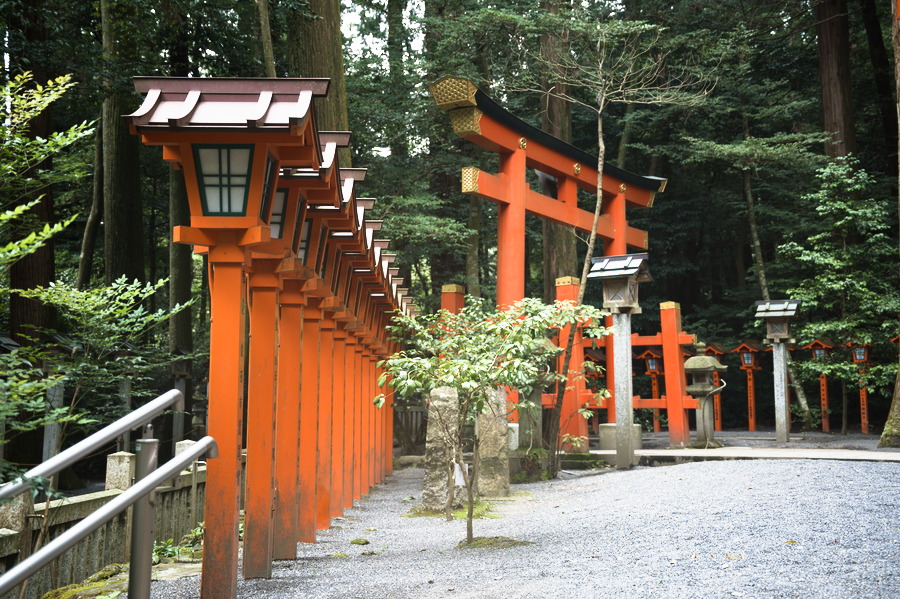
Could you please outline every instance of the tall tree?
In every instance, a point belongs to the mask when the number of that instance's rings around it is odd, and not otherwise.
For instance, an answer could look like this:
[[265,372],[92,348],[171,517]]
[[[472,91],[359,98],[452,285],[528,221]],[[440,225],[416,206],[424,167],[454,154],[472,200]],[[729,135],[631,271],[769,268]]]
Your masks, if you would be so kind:
[[825,147],[826,154],[831,157],[847,155],[856,151],[856,140],[851,89],[849,17],[847,7],[847,0],[821,0],[814,4],[814,10],[818,43],[819,69],[822,105],[823,129],[832,134],[832,138],[826,141]]
[[130,133],[121,116],[130,112],[135,104],[135,95],[129,91],[130,82],[120,69],[134,58],[128,54],[136,51],[134,40],[129,37],[129,28],[140,21],[137,5],[123,0],[101,0],[102,39],[105,63],[108,70],[107,92],[102,109],[102,123],[104,155],[103,166],[104,210],[104,244],[105,280],[108,285],[124,274],[130,280],[144,280],[143,213],[139,156],[139,139]]
[[[898,369],[893,390],[891,405],[886,423],[878,447],[900,447],[900,363]],[[895,91],[900,99],[900,13],[896,12],[898,7],[894,6],[892,24],[892,45],[894,60],[894,69]],[[900,219],[900,182],[898,182],[898,219]],[[897,119],[900,124],[900,105],[898,105]],[[900,252],[900,236],[898,236],[898,252]],[[900,222],[898,222],[898,232],[900,232]]]
[[[345,75],[343,59],[343,38],[341,30],[341,9],[340,0],[309,0],[308,9],[291,8],[288,18],[287,44],[288,52],[287,61],[289,75],[295,77],[326,77],[331,79],[327,100],[316,106],[319,128],[323,131],[345,131],[349,129]],[[342,166],[350,166],[350,156],[347,152],[340,155]]]
[[[43,58],[49,38],[49,29],[43,0],[31,2],[7,4],[3,19],[6,23],[12,71],[31,71],[38,81],[45,82],[52,76],[49,64]],[[53,308],[35,300],[12,294],[9,301],[11,334],[22,343],[27,343],[29,339],[38,336],[40,331],[52,328],[55,322],[55,314]],[[39,286],[46,286],[55,278],[54,257],[54,241],[49,238],[44,246],[13,264],[9,272],[11,289],[28,289]],[[3,205],[4,210],[39,198],[38,202],[30,211],[30,220],[47,225],[54,221],[54,198],[52,188],[45,187],[14,199],[12,205]],[[51,110],[45,110],[30,121],[30,137],[48,139],[52,131]],[[48,156],[38,163],[33,164],[29,172],[22,174],[28,179],[36,178],[37,171],[52,169],[52,159]]]
[[[553,72],[559,64],[558,54],[568,51],[561,40],[567,36],[564,28],[558,35],[548,32],[540,37],[540,52],[544,63],[550,72],[545,77],[541,87],[546,91],[541,97],[541,129],[559,139],[571,144],[572,136],[571,104],[562,98],[568,91],[558,73]],[[545,219],[542,223],[543,243],[543,299],[545,303],[552,303],[556,298],[555,279],[565,276],[574,276],[577,271],[576,238],[574,229]],[[559,14],[560,7],[571,5],[560,0],[543,0],[540,8],[551,14]],[[561,89],[553,89],[554,85]]]

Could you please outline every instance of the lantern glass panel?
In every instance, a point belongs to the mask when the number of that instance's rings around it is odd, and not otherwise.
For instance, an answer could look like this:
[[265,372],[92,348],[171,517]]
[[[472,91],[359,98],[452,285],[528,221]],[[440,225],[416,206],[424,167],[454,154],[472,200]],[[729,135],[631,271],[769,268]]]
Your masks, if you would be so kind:
[[273,203],[272,212],[269,222],[271,237],[281,239],[283,234],[284,215],[288,190],[286,189],[278,189],[275,194]]
[[746,352],[741,352],[741,356],[743,365],[748,366],[752,366],[754,361],[753,358],[753,353],[748,351],[744,351]]
[[245,216],[249,182],[253,151],[253,145],[195,145],[194,151],[204,215],[213,216]]
[[855,347],[853,349],[855,360],[858,362],[862,362],[866,360],[866,347]]
[[276,183],[278,174],[276,167],[278,161],[271,155],[267,155],[267,161],[264,182],[264,186],[260,211],[260,220],[266,222],[269,216],[269,208],[272,196],[272,191]]
[[651,371],[655,371],[658,370],[658,359],[656,358],[647,358],[647,369]]
[[814,347],[813,352],[815,358],[824,358],[826,354],[824,348],[815,348]]
[[310,234],[312,223],[312,219],[307,219],[303,222],[302,227],[295,228],[295,244],[297,256],[306,264]]

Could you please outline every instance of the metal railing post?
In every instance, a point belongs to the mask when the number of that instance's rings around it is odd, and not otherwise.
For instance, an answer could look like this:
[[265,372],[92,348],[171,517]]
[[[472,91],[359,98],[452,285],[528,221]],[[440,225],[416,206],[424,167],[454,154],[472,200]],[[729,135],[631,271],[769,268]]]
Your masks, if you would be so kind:
[[[154,512],[156,492],[152,491],[135,503],[133,509],[128,594],[131,599],[150,599],[150,590],[155,517]],[[137,439],[135,454],[136,458],[135,471],[136,483],[157,469],[159,440],[150,438]],[[152,435],[152,427],[147,425],[145,437]]]

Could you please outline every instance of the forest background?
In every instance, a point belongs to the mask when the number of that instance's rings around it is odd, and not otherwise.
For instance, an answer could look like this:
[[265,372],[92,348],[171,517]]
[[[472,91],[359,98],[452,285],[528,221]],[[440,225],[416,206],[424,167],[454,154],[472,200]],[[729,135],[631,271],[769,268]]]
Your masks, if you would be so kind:
[[[137,75],[244,77],[331,77],[329,97],[316,106],[322,130],[351,130],[354,137],[341,165],[369,168],[362,194],[378,200],[368,217],[381,218],[415,302],[427,312],[439,307],[441,285],[462,283],[472,295],[494,298],[497,206],[459,193],[460,167],[473,164],[495,171],[490,156],[452,134],[447,116],[433,105],[427,86],[445,74],[470,78],[512,113],[589,152],[597,151],[596,114],[545,94],[521,91],[527,79],[555,85],[546,59],[567,50],[567,25],[549,31],[523,26],[574,8],[564,1],[376,0],[259,0],[255,2],[222,0],[5,0],[0,3],[5,80],[29,70],[37,83],[68,73],[77,85],[31,123],[31,135],[44,138],[82,122],[94,123],[94,143],[81,143],[35,167],[32,174],[56,173],[29,218],[2,231],[4,244],[48,222],[75,220],[41,250],[15,263],[5,274],[5,289],[30,289],[61,281],[80,291],[111,285],[118,279],[169,282],[144,301],[149,312],[195,301],[169,319],[168,331],[142,332],[140,343],[193,355],[193,385],[202,396],[208,345],[208,304],[204,258],[170,242],[171,226],[189,223],[181,173],[167,169],[156,148],[142,147],[119,118],[141,105],[130,78]],[[636,333],[658,332],[657,304],[673,300],[681,305],[685,330],[729,348],[764,336],[761,323],[752,319],[755,300],[790,296],[805,300],[796,328],[799,346],[820,337],[839,347],[830,360],[814,362],[799,348],[794,357],[815,408],[818,372],[827,371],[854,398],[861,376],[841,344],[871,343],[871,366],[863,379],[870,392],[870,419],[878,433],[888,416],[898,359],[898,161],[895,56],[892,50],[893,3],[887,0],[707,1],[598,1],[579,3],[573,30],[590,21],[641,20],[663,31],[651,51],[666,56],[672,67],[689,66],[715,85],[703,101],[682,105],[612,104],[603,114],[608,161],[632,172],[669,179],[652,208],[629,213],[630,224],[649,231],[652,283],[641,286],[643,313],[633,323]],[[552,300],[554,278],[579,274],[586,244],[572,232],[528,217],[526,295]],[[40,331],[74,332],[52,307],[12,292],[0,304],[0,330],[23,346]],[[724,410],[725,427],[746,427],[745,382],[733,355]],[[146,377],[134,393],[151,395],[171,386],[168,368]],[[115,404],[116,392],[97,388],[81,408]],[[766,385],[759,385],[759,422],[775,417]],[[6,184],[0,190],[3,211],[36,197],[10,193]],[[859,423],[858,402],[850,401],[842,415]],[[586,302],[599,305],[600,286],[588,286]],[[566,91],[590,105],[590,91],[573,88]],[[636,392],[648,396],[646,377],[636,377]]]

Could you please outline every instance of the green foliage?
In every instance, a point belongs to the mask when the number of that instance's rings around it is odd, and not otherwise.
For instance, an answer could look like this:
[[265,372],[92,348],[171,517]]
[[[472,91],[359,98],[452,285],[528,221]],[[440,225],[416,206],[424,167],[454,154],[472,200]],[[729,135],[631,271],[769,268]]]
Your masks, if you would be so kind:
[[7,210],[20,203],[22,199],[39,191],[52,183],[71,179],[81,174],[81,170],[60,168],[46,170],[41,167],[48,159],[92,133],[89,123],[83,122],[45,138],[29,136],[29,125],[33,120],[74,86],[69,75],[58,77],[43,84],[33,84],[33,75],[29,72],[14,76],[0,88],[0,93],[7,101],[0,103],[0,208]]
[[[841,158],[829,163],[818,171],[819,190],[802,198],[805,208],[816,217],[804,238],[782,244],[779,249],[784,257],[797,263],[802,276],[788,292],[791,297],[804,301],[803,311],[812,316],[799,327],[798,335],[803,344],[818,338],[842,346],[847,343],[868,343],[883,347],[896,331],[896,318],[900,310],[900,304],[896,239],[892,237],[894,218],[887,203],[871,196],[876,181],[853,158]],[[816,375],[821,372],[850,381],[859,380],[858,368],[850,362],[848,353],[838,350],[825,359],[804,363],[805,369]],[[867,369],[867,384],[891,385],[897,359],[891,359],[888,365],[877,365]]]
[[[15,432],[33,429],[54,421],[79,426],[111,421],[121,416],[124,409],[118,398],[118,382],[129,378],[133,397],[141,397],[153,393],[148,384],[150,375],[172,359],[166,350],[152,340],[151,332],[184,306],[169,310],[148,311],[145,306],[148,299],[165,285],[165,279],[154,284],[130,283],[121,278],[108,287],[78,290],[68,283],[55,283],[46,288],[15,291],[23,296],[49,303],[58,309],[66,336],[56,335],[57,347],[37,343],[21,347],[7,354],[0,354],[0,397],[0,419],[6,420],[8,430]],[[49,388],[59,385],[67,395],[62,406],[51,406],[45,399]]]
[[554,381],[566,379],[563,374],[548,371],[549,363],[561,352],[549,339],[561,328],[580,322],[592,322],[594,326],[585,328],[586,337],[601,337],[609,332],[600,325],[604,313],[590,306],[576,307],[573,302],[557,302],[550,306],[532,298],[522,299],[507,310],[489,311],[484,300],[468,296],[465,308],[457,315],[444,310],[435,314],[416,317],[398,313],[389,329],[396,339],[407,347],[379,364],[386,368],[379,384],[388,383],[398,394],[405,397],[426,395],[434,388],[448,386],[458,390],[461,405],[476,413],[484,411],[489,394],[499,386],[509,386],[528,396],[536,386],[545,386]]

